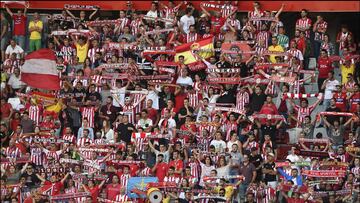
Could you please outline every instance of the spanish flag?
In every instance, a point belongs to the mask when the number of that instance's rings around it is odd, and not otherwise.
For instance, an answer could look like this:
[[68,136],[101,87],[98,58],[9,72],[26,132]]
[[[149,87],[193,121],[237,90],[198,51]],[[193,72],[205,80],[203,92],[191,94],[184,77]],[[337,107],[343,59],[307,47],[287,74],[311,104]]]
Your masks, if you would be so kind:
[[185,63],[186,65],[190,65],[195,63],[198,61],[192,53],[192,51],[197,49],[204,50],[208,50],[206,51],[200,51],[199,50],[198,55],[206,59],[214,55],[213,48],[213,37],[209,37],[207,38],[198,40],[194,42],[188,43],[178,46],[175,48],[176,52],[175,58],[175,62],[178,62],[178,57],[182,55],[183,56],[184,56]]

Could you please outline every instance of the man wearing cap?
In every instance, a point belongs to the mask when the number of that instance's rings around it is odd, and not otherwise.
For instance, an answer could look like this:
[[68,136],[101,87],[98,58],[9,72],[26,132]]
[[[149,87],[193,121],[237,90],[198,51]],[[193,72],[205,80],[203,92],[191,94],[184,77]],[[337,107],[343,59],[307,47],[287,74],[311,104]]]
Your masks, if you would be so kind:
[[263,179],[267,184],[269,186],[275,189],[277,184],[277,176],[276,178],[277,172],[275,166],[274,157],[276,156],[272,153],[268,153],[267,156],[267,160],[263,167],[262,171],[264,175]]

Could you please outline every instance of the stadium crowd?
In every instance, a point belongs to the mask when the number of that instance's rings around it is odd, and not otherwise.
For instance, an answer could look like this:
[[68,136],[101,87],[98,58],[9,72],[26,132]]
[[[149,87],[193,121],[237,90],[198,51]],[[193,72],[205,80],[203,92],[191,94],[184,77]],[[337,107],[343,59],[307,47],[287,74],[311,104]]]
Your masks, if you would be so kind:
[[[282,3],[277,12],[264,11],[258,2],[253,2],[253,8],[247,15],[238,12],[237,1],[213,1],[201,3],[200,9],[195,9],[191,2],[175,3],[171,1],[151,3],[151,9],[143,14],[133,8],[131,2],[126,2],[128,9],[121,11],[111,19],[103,19],[101,8],[94,6],[82,7],[76,4],[65,6],[61,13],[51,15],[44,21],[36,11],[28,22],[28,8],[14,9],[7,3],[1,14],[1,202],[148,202],[155,193],[137,190],[130,186],[133,177],[158,178],[147,186],[160,193],[161,199],[153,202],[245,202],[249,203],[292,202],[332,203],[360,201],[359,188],[360,181],[359,114],[360,110],[359,73],[359,51],[350,25],[342,25],[336,39],[330,38],[327,31],[332,24],[319,15],[316,19],[309,19],[307,10],[302,10],[295,24],[296,30],[287,30],[280,14],[287,5]],[[49,90],[32,87],[20,78],[26,56],[46,47],[55,53],[61,89]],[[310,91],[306,86],[317,81],[317,89]],[[316,58],[316,67],[311,67],[311,59]],[[295,37],[290,40],[286,33],[294,33]],[[336,71],[342,76],[337,79]],[[314,111],[320,107],[324,111]]]

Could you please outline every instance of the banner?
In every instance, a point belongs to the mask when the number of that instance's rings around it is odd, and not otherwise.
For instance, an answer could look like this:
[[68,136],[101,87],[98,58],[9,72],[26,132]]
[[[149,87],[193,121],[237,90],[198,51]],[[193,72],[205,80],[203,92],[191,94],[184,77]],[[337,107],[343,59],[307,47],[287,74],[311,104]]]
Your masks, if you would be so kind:
[[331,177],[335,178],[340,177],[345,177],[346,173],[346,171],[344,170],[303,170],[302,173],[302,175],[305,175],[311,177]]
[[244,62],[248,60],[254,52],[251,49],[248,42],[240,41],[237,41],[233,42],[226,42],[222,44],[221,49],[222,53],[228,53],[231,59],[235,59],[238,54],[241,54],[242,62]]
[[147,191],[148,187],[147,187],[149,183],[157,183],[158,181],[157,177],[131,177],[128,179],[127,190],[127,194],[130,198],[146,198],[146,195],[142,195],[139,197],[138,194],[133,193],[132,191],[133,189],[137,189],[143,191]]
[[64,7],[65,9],[70,10],[95,10],[100,9],[100,7],[95,5],[83,5],[69,4],[65,4]]
[[[187,43],[176,47],[175,49],[176,53],[175,58],[175,62],[179,62],[178,57],[182,55],[185,59],[184,64],[186,65],[190,65],[195,63],[198,61],[192,53],[192,50],[199,49],[213,49],[213,41],[212,37],[208,37],[210,38],[201,39],[194,42]],[[201,51],[197,54],[201,57],[205,59],[209,58],[214,55],[213,54],[212,52],[201,52]]]

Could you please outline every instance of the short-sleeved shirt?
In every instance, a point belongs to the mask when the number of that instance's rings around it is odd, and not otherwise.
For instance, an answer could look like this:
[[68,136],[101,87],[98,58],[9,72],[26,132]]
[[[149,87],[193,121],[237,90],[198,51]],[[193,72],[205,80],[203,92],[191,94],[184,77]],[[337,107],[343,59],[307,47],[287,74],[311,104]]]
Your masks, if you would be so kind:
[[343,139],[345,129],[343,125],[340,125],[338,129],[337,130],[332,126],[330,126],[330,130],[328,136],[332,139],[333,143],[335,146],[342,145],[343,145],[344,141],[343,142],[344,138]]
[[77,43],[76,46],[77,57],[79,58],[79,62],[82,63],[84,62],[87,56],[87,55],[89,44],[87,43],[82,46],[81,45]]
[[20,59],[20,54],[24,53],[24,50],[18,45],[17,44],[14,48],[10,45],[8,45],[5,52],[6,54],[11,55],[14,53],[16,53],[17,56],[15,57],[18,59]]
[[14,24],[14,33],[12,33],[16,36],[23,35],[23,37],[26,33],[26,29],[25,29],[27,17],[23,15],[19,16],[14,14],[12,18],[13,18]]
[[[36,31],[32,31],[30,34],[30,39],[32,40],[36,40],[41,39],[41,32]],[[31,21],[29,24],[28,28],[30,29],[32,27],[38,27],[43,28],[43,22],[39,20],[40,21],[34,22],[36,21]]]
[[244,179],[243,183],[248,184],[250,183],[253,177],[253,173],[256,169],[254,165],[251,163],[249,163],[245,166],[242,162],[239,168],[239,174],[244,176],[245,177],[245,181]]

